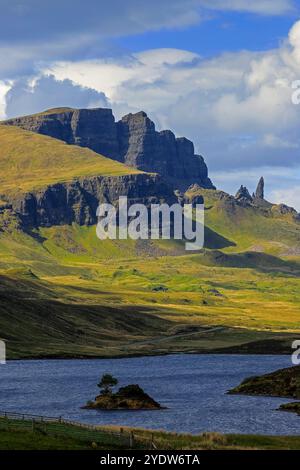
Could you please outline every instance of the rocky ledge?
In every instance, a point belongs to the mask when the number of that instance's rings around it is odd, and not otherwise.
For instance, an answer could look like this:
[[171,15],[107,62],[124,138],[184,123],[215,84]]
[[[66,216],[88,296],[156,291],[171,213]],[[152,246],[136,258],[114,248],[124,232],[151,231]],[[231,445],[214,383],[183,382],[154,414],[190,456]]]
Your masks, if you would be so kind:
[[[241,384],[228,392],[230,394],[260,395],[265,396],[284,397],[296,399],[300,399],[300,366],[296,366],[288,368],[282,369],[271,373],[260,376],[256,376],[245,379]],[[294,405],[292,402],[290,406]]]
[[111,393],[101,394],[95,398],[95,401],[88,402],[86,406],[82,407],[85,409],[92,409],[115,410],[156,410],[163,409],[163,407],[146,393],[144,391],[139,385],[133,384],[122,387],[115,393]]
[[171,187],[162,180],[159,175],[142,173],[138,174],[119,176],[99,176],[83,178],[79,178],[68,183],[58,183],[25,194],[21,193],[11,196],[8,201],[21,221],[23,228],[69,224],[74,222],[80,225],[92,225],[97,223],[96,211],[99,203],[110,203],[116,206],[119,196],[127,196],[129,204],[138,203],[145,204],[148,208],[150,204],[168,203],[172,204],[177,201]]

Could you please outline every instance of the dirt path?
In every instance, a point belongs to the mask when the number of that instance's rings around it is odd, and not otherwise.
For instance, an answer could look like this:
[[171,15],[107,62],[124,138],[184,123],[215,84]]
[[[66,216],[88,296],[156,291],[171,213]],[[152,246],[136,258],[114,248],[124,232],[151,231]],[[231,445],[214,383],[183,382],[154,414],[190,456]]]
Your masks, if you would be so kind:
[[127,348],[131,346],[136,346],[164,342],[180,338],[185,338],[193,336],[196,336],[209,333],[216,331],[220,331],[225,330],[225,328],[220,326],[219,327],[215,327],[209,328],[204,330],[202,329],[198,331],[189,333],[183,333],[171,335],[160,338],[150,338],[146,340],[132,342],[127,344],[121,348]]

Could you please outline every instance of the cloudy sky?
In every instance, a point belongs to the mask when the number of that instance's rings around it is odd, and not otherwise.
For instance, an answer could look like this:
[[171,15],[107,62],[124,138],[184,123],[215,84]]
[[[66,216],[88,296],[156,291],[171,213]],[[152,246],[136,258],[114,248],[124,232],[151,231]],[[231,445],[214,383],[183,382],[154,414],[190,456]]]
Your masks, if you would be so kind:
[[300,0],[166,0],[84,0],[0,0],[0,118],[26,114],[57,106],[90,107],[112,107],[117,119],[128,112],[145,110],[156,123],[158,129],[171,128],[179,136],[185,135],[194,141],[197,151],[205,157],[213,180],[218,187],[234,193],[240,184],[247,184],[252,191],[261,174],[266,178],[268,198],[275,202],[286,202],[300,210],[300,106],[292,103],[292,82],[300,79]]

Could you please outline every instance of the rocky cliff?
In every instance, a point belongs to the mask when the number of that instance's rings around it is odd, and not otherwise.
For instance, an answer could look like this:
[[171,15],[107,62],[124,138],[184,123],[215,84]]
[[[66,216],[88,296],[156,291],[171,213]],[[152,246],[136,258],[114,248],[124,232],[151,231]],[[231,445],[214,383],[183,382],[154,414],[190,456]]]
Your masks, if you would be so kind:
[[171,183],[173,188],[183,190],[187,189],[190,185],[195,183],[204,188],[214,188],[211,181],[208,177],[208,171],[203,157],[195,154],[193,143],[184,137],[178,138],[169,130],[159,132],[155,130],[155,125],[144,112],[124,116],[120,121],[116,123],[111,109],[79,109],[61,108],[34,115],[7,120],[5,124],[18,126],[24,129],[43,134],[62,140],[70,144],[74,144],[91,149],[108,157],[139,169],[145,171],[158,173]]
[[161,180],[160,175],[136,174],[110,177],[104,176],[80,178],[68,183],[57,183],[35,191],[26,193],[20,193],[10,198],[11,206],[22,222],[23,227],[33,227],[69,224],[75,222],[81,225],[91,225],[97,222],[96,212],[99,203],[108,202],[117,206],[119,196],[127,196],[129,203],[142,203],[147,205],[164,202],[172,203],[177,202],[171,187]]

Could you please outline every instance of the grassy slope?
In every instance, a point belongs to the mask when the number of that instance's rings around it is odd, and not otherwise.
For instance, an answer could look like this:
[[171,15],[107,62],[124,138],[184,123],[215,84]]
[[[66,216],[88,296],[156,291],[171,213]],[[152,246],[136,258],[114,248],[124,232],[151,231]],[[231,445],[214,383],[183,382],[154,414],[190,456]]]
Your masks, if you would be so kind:
[[61,141],[12,126],[0,125],[0,159],[1,169],[0,184],[2,193],[13,191],[27,191],[58,182],[67,182],[77,177],[94,176],[119,176],[141,172],[95,153],[89,149],[68,145]]
[[236,205],[233,207],[227,199],[220,197],[221,191],[203,190],[199,191],[204,196],[206,209],[205,216],[206,225],[214,232],[221,236],[226,240],[220,248],[224,249],[227,252],[233,252],[249,250],[251,251],[266,252],[274,255],[285,256],[292,256],[296,252],[300,256],[300,223],[296,223],[290,214],[282,215],[279,213],[275,206],[268,211],[263,208],[259,209],[251,207],[243,207]]

